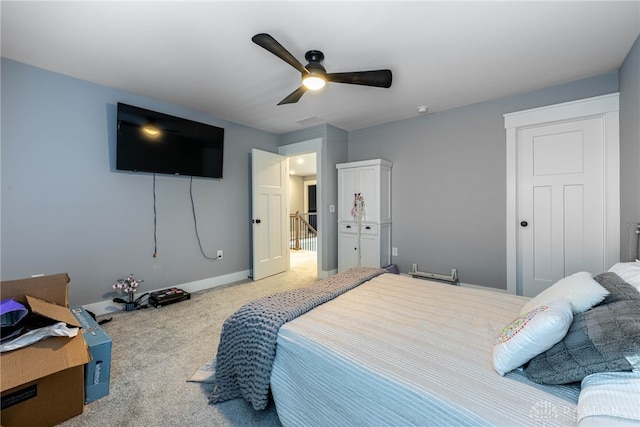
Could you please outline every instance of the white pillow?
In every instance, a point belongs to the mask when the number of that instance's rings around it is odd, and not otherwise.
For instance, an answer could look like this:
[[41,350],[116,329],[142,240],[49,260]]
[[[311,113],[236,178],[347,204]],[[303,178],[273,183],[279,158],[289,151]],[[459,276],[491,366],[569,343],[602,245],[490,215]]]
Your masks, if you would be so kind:
[[587,310],[599,303],[609,294],[608,290],[601,286],[598,282],[594,280],[591,274],[587,272],[578,272],[560,280],[550,287],[546,289],[526,303],[521,310],[520,314],[524,314],[538,307],[558,300],[567,299],[571,302],[573,314],[577,314]]
[[492,356],[494,368],[500,375],[504,375],[508,372],[521,366],[539,354],[547,350],[564,338],[573,320],[572,307],[568,300],[560,300],[537,308],[519,317],[504,328],[496,338],[492,352]]
[[640,291],[640,261],[635,261],[635,262],[617,263],[607,271],[617,274],[626,282],[630,284]]

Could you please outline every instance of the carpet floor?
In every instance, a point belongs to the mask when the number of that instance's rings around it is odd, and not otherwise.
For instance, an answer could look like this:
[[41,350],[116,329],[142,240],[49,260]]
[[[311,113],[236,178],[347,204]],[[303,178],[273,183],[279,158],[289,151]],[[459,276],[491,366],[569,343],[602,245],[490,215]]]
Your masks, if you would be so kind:
[[223,322],[227,317],[244,304],[254,299],[277,292],[310,285],[316,280],[316,253],[292,250],[291,270],[262,280],[244,282],[193,293],[190,300],[163,307],[111,314],[97,318],[113,317],[112,321],[102,326],[112,339],[112,356],[110,390],[109,395],[86,405],[82,414],[60,424],[61,427],[102,426],[136,427],[205,426],[234,427],[276,427],[280,425],[273,402],[265,411],[255,411],[243,398],[213,405],[208,402],[211,384],[187,381],[197,369],[204,365],[215,355]]

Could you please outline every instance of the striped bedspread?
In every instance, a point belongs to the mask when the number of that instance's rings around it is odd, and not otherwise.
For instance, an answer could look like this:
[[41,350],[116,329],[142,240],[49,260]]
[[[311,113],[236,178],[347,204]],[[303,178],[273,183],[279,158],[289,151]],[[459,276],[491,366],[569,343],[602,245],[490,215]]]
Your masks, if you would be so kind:
[[527,426],[575,425],[579,386],[543,386],[530,382],[522,373],[515,371],[502,377],[493,369],[491,351],[495,337],[503,327],[519,315],[519,310],[528,299],[504,293],[466,288],[390,274],[384,274],[371,280],[283,326],[278,335],[278,348],[271,376],[271,386],[279,417],[284,426]]
[[213,383],[215,387],[209,397],[209,402],[216,403],[242,397],[252,404],[254,409],[261,410],[266,408],[269,396],[269,384],[272,365],[276,351],[276,341],[279,328],[285,323],[336,297],[385,271],[376,268],[356,267],[316,283],[311,286],[285,291],[257,299],[243,306],[224,321],[217,353]]

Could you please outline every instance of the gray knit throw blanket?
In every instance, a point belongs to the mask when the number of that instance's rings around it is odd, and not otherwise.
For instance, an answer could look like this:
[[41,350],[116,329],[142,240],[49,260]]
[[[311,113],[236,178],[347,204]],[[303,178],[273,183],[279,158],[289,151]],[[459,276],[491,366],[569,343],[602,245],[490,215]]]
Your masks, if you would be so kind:
[[263,410],[268,405],[270,377],[276,350],[276,340],[280,326],[289,321],[388,270],[364,267],[356,267],[318,282],[308,287],[295,289],[278,293],[252,301],[239,309],[224,321],[216,358],[214,378],[214,388],[209,397],[210,403],[217,403],[241,397],[245,398],[257,410]]

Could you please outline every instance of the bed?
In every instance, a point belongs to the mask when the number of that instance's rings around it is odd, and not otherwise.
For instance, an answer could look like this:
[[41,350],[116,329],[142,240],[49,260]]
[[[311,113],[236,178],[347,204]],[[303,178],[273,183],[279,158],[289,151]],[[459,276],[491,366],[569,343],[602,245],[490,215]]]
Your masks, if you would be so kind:
[[[632,422],[640,400],[640,376],[630,371],[630,387],[619,393],[614,415],[611,405],[589,418],[579,406],[581,387],[579,382],[562,385],[545,385],[532,382],[522,369],[511,370],[503,376],[497,373],[492,356],[497,336],[516,318],[529,299],[499,292],[457,286],[378,271],[365,271],[358,274],[367,278],[345,288],[320,303],[312,305],[281,322],[275,331],[273,356],[268,357],[268,388],[275,402],[279,418],[284,426],[406,426],[454,425],[459,426],[576,426],[583,418],[600,421],[600,415],[611,416],[609,424],[620,421],[619,412],[624,410],[623,423]],[[241,394],[250,401],[247,395],[256,392],[255,384],[249,384]],[[212,402],[233,398],[223,390]],[[241,349],[243,367],[247,364],[247,351]],[[236,325],[247,323],[245,312]],[[592,400],[587,403],[593,407],[595,402],[604,407],[601,400]],[[607,378],[593,382],[598,388]],[[217,363],[216,370],[223,371],[222,363]],[[228,348],[242,348],[234,344]]]

